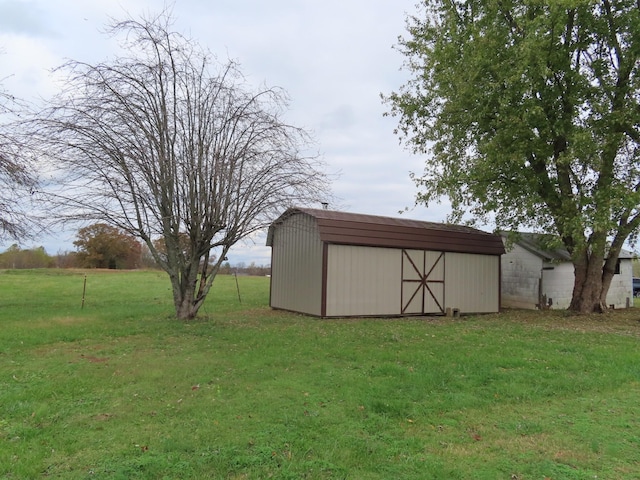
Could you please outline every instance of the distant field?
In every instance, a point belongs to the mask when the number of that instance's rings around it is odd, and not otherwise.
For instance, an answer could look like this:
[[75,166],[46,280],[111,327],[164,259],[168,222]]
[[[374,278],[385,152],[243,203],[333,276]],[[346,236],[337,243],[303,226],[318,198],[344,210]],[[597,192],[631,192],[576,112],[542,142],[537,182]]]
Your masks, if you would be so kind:
[[640,479],[640,310],[617,311],[601,316],[577,317],[561,312],[512,312],[459,319],[434,318],[321,320],[268,309],[269,278],[254,277],[219,277],[199,319],[186,324],[173,319],[170,286],[163,272],[126,272],[43,270],[39,271],[0,271],[0,478],[15,479],[267,479]]

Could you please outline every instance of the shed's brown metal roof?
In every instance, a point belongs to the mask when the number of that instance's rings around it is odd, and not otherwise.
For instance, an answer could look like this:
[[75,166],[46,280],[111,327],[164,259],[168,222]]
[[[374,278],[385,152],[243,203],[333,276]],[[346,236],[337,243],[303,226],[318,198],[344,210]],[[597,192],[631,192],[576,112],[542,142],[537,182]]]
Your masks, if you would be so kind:
[[273,229],[292,215],[305,214],[315,218],[318,227],[321,241],[334,244],[432,250],[439,251],[499,255],[504,254],[504,246],[500,236],[484,232],[470,227],[414,220],[318,209],[302,208],[290,208],[270,226],[266,245],[272,245]]

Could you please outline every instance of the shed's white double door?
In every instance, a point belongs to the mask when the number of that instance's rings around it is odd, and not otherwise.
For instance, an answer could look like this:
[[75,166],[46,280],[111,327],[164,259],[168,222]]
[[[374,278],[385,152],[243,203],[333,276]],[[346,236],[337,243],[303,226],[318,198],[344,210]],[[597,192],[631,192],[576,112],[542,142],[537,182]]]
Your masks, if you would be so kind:
[[445,252],[440,252],[417,250],[402,250],[402,273],[401,298],[402,314],[445,314]]

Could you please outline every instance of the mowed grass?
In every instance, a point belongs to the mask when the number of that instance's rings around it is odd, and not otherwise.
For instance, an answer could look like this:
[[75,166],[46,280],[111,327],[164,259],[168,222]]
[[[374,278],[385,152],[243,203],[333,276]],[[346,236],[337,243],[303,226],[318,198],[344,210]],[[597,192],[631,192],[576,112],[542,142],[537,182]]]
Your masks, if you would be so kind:
[[[579,318],[562,312],[512,312],[458,319],[434,318],[321,320],[268,309],[268,278],[238,277],[240,303],[234,277],[219,277],[199,319],[187,324],[174,320],[168,279],[161,272],[42,271],[0,271],[0,478],[127,479],[268,479],[640,479],[640,312],[635,309]],[[85,273],[87,280],[85,302],[81,309]]]

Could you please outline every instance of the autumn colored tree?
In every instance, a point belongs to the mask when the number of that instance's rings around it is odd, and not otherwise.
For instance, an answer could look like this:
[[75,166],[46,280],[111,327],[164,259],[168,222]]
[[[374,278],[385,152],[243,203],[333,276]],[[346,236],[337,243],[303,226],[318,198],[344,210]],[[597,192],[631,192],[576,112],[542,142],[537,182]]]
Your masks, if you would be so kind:
[[637,0],[585,0],[555,1],[512,0],[424,0],[418,14],[408,17],[408,36],[399,40],[411,78],[399,91],[387,97],[393,115],[399,117],[398,135],[417,154],[427,154],[424,173],[414,176],[419,189],[418,200],[427,204],[448,196],[454,208],[451,221],[459,221],[466,212],[477,218],[494,220],[499,228],[514,230],[526,227],[557,234],[573,258],[575,281],[570,309],[581,313],[605,310],[606,297],[623,243],[637,235],[640,224],[640,5]]
[[83,267],[88,268],[131,269],[140,267],[141,253],[141,245],[136,238],[124,232],[119,229],[103,223],[98,223],[79,229],[77,235],[77,239],[73,242],[78,250],[78,260]]

